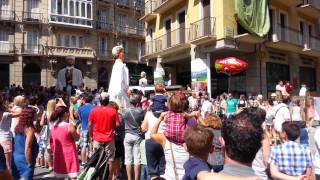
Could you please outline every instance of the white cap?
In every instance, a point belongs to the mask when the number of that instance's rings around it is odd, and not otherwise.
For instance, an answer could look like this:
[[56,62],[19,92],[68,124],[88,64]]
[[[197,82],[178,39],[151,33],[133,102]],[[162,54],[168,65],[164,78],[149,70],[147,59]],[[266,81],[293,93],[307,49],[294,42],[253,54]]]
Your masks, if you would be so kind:
[[272,97],[276,97],[277,96],[276,93],[272,93],[271,96]]
[[120,50],[124,49],[122,45],[117,46],[113,47],[112,52],[113,57],[117,57],[119,54]]

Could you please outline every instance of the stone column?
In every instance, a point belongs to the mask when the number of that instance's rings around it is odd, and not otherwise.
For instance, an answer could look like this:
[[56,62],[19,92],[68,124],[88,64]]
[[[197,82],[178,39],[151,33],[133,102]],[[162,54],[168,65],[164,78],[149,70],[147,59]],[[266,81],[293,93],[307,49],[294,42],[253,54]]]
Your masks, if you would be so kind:
[[23,58],[22,56],[18,56],[18,61],[16,61],[11,64],[10,65],[10,84],[14,84],[22,86],[23,76],[22,78],[23,72]]

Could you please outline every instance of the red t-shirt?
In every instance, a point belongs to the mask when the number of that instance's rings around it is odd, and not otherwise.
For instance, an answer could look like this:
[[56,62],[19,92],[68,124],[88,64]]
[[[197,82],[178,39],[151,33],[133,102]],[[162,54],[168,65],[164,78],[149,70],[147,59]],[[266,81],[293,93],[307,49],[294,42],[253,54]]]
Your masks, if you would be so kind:
[[93,140],[100,142],[109,142],[113,140],[114,135],[114,131],[116,123],[117,122],[119,122],[119,118],[118,114],[114,108],[109,106],[98,106],[91,111],[89,117],[89,121],[92,122],[94,128],[93,131]]

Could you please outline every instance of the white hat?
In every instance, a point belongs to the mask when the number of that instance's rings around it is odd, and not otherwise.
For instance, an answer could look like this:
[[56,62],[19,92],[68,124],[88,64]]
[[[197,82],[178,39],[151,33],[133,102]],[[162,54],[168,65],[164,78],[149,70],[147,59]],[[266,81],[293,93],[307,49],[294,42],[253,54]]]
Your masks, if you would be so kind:
[[117,46],[113,47],[112,52],[113,57],[117,57],[119,54],[120,50],[124,49],[122,45]]
[[277,96],[276,93],[272,93],[271,96],[272,97],[276,97]]

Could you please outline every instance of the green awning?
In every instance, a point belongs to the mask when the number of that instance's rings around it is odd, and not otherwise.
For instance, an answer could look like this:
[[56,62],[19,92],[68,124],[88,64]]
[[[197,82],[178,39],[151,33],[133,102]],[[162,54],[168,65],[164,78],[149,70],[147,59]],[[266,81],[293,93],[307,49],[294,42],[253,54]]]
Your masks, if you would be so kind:
[[239,24],[245,29],[249,32],[261,37],[265,36],[269,31],[270,27],[270,21],[268,4],[267,0],[235,0],[235,5],[236,17]]

